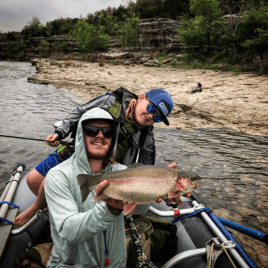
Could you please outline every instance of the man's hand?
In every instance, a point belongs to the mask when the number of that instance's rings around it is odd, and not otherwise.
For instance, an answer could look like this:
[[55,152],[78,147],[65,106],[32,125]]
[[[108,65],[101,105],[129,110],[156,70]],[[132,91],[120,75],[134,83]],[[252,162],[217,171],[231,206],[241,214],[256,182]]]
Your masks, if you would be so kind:
[[[120,212],[118,211],[119,213],[114,213],[113,208],[117,209],[117,210],[123,211],[123,206],[127,203],[125,202],[120,200],[116,200],[111,198],[106,198],[108,199],[103,199],[107,204],[109,208],[113,214],[120,214]],[[97,185],[95,189],[95,193],[98,195],[102,193],[102,192],[108,184],[108,182],[109,181],[105,180],[103,181]]]
[[[164,201],[168,204],[172,203],[173,202],[178,203],[179,207],[180,205],[181,207],[182,203],[181,199],[179,195],[176,195],[176,197],[172,197],[168,199],[164,199]],[[173,168],[177,168],[177,164],[174,162],[169,165],[168,166],[168,167]],[[163,199],[162,198],[158,198],[156,201],[157,203],[161,203]],[[191,195],[191,193],[187,193],[183,196],[188,197],[192,196]],[[170,194],[171,196],[174,195],[172,191]]]
[[58,134],[50,134],[52,135],[48,135],[46,139],[46,144],[50,145],[48,146],[57,147],[60,143],[61,142],[57,139],[59,138]]

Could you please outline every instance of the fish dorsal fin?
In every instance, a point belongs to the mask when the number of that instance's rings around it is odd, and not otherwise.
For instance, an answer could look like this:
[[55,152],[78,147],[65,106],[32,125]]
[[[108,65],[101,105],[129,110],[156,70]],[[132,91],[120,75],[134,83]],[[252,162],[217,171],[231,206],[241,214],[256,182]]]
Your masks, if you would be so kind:
[[129,164],[128,169],[130,168],[134,169],[145,165],[142,164],[140,163],[134,163],[130,165]]

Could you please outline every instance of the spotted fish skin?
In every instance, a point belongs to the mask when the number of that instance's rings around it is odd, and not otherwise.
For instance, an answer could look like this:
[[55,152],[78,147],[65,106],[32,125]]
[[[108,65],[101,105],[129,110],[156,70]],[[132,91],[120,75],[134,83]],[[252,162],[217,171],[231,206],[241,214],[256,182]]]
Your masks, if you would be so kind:
[[155,201],[160,197],[164,199],[169,198],[169,193],[174,192],[178,195],[182,195],[191,191],[199,186],[200,177],[190,171],[185,171],[167,167],[159,167],[150,165],[132,164],[127,169],[113,172],[102,172],[96,175],[87,175],[81,174],[77,176],[77,180],[80,187],[83,203],[92,189],[93,190],[101,181],[106,180],[109,182],[103,191],[103,193],[96,198],[99,200],[109,197],[117,200],[121,200],[129,203],[134,201],[138,204],[149,204]]

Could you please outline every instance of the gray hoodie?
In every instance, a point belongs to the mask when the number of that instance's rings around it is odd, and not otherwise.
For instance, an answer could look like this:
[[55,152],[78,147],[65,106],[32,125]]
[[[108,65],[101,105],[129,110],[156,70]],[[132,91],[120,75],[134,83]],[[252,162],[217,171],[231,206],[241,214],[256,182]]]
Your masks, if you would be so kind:
[[[86,200],[82,204],[80,189],[76,178],[78,174],[92,174],[88,161],[82,128],[82,122],[95,116],[95,112],[98,112],[99,118],[108,119],[112,119],[111,115],[107,112],[99,108],[95,108],[83,114],[78,124],[75,146],[75,152],[71,158],[50,170],[46,177],[45,184],[45,193],[49,211],[51,231],[51,235],[54,243],[54,247],[49,261],[47,267],[81,267],[105,267],[105,249],[105,237],[110,260],[110,268],[117,267],[126,267],[126,250],[123,212],[118,216],[112,214],[107,207],[107,204],[103,201],[96,202],[92,200],[95,192],[91,192]],[[127,167],[118,163],[107,167],[106,171],[112,171],[125,169]],[[148,209],[148,206],[140,206],[136,212],[143,213]],[[106,230],[106,235],[103,234]]]

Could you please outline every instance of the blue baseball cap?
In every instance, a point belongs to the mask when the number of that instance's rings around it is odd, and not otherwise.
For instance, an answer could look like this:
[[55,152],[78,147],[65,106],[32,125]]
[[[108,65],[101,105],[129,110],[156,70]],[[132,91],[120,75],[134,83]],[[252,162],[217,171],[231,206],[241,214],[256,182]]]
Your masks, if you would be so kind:
[[145,94],[150,101],[154,104],[160,113],[162,120],[166,125],[169,125],[169,121],[168,121],[167,117],[171,112],[173,108],[173,101],[169,93],[162,89],[153,89],[151,90]]

